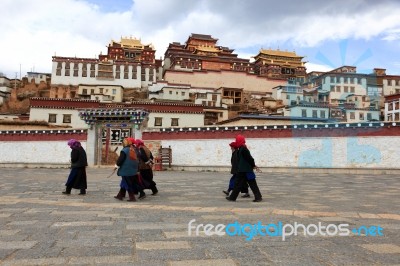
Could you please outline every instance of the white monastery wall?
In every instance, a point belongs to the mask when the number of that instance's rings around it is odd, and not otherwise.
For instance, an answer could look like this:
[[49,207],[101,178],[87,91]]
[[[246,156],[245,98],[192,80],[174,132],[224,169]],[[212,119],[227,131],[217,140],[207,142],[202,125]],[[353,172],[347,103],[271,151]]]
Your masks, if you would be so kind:
[[[295,168],[299,167],[310,168],[378,168],[399,169],[400,165],[398,161],[400,157],[400,151],[398,148],[400,144],[400,137],[345,137],[323,138],[266,138],[262,139],[250,138],[247,139],[247,145],[258,167],[273,167]],[[160,144],[164,147],[170,146],[172,149],[173,159],[172,163],[175,168],[186,167],[202,168],[205,170],[213,170],[212,167],[219,167],[230,166],[231,151],[229,145],[235,139],[210,139],[176,140],[162,140]]]

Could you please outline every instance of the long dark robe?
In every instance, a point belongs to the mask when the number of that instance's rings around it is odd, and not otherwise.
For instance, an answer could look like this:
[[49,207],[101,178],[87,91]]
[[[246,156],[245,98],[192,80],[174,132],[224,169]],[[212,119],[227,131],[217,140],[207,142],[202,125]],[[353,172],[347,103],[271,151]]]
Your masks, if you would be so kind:
[[81,147],[74,149],[72,149],[71,154],[71,170],[66,183],[65,185],[72,188],[77,189],[87,189],[87,177],[86,173],[87,159],[85,150]]

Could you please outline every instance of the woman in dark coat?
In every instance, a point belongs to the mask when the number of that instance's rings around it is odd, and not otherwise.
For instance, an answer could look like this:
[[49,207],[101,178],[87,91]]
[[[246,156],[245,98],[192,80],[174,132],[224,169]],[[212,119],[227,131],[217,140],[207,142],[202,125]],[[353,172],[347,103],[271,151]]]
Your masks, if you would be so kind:
[[238,135],[235,141],[238,147],[238,162],[237,177],[232,193],[226,199],[230,201],[236,201],[236,200],[241,189],[246,182],[248,183],[255,197],[254,202],[258,202],[262,201],[262,196],[256,181],[255,176],[253,169],[259,169],[255,164],[254,158],[251,156],[250,152],[245,143],[246,143],[244,136]]
[[[237,142],[232,142],[228,145],[230,145],[232,153],[231,158],[231,173],[232,175],[229,182],[228,189],[229,190],[223,190],[223,193],[229,196],[230,192],[233,190],[235,182],[236,182],[237,176],[238,162],[239,164],[238,157],[238,147],[236,143]],[[240,193],[245,193],[240,197],[245,198],[251,197],[248,193],[248,186],[247,181],[242,188]]]
[[153,156],[150,150],[145,146],[143,141],[140,139],[136,139],[135,143],[139,153],[139,170],[145,184],[146,184],[146,188],[148,188],[152,190],[152,195],[156,195],[158,192],[158,188],[157,190],[156,184],[153,179],[153,172],[152,168],[153,162]]
[[68,144],[71,149],[71,170],[68,178],[66,184],[66,190],[61,193],[70,195],[72,188],[81,190],[80,191],[79,195],[86,195],[87,183],[86,166],[88,165],[87,160],[87,155],[80,142],[74,139],[68,140]]

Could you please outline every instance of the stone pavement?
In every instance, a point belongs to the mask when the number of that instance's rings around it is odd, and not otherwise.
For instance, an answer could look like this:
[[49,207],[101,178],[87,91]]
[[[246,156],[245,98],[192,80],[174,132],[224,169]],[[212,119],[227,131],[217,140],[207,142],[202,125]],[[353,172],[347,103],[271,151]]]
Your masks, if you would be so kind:
[[[214,172],[155,172],[155,179],[161,192],[155,196],[148,195],[146,199],[136,202],[118,201],[113,198],[119,190],[119,177],[106,178],[111,172],[111,168],[88,168],[88,194],[81,197],[76,189],[71,196],[61,194],[70,169],[16,169],[2,168],[0,176],[0,265],[170,265],[174,266],[221,265],[400,265],[400,178],[395,175],[355,175],[333,174],[267,173],[258,174],[257,178],[264,200],[259,203],[253,203],[251,198],[240,198],[235,202],[228,202],[222,192],[228,184],[229,174]],[[196,227],[200,224],[227,225],[236,221],[242,224],[257,224],[259,220],[264,226],[271,223],[317,225],[329,226],[332,235],[339,224],[348,224],[350,230],[364,226],[380,226],[383,230],[383,236],[368,236],[360,229],[361,235],[351,232],[348,236],[304,235],[301,230],[297,236],[289,236],[283,241],[281,236],[258,235],[247,241],[247,235],[236,236],[219,235],[207,236],[201,229],[196,237]],[[188,232],[188,224],[193,218],[191,236]],[[269,227],[270,235],[279,232]],[[315,231],[310,226],[310,235]]]

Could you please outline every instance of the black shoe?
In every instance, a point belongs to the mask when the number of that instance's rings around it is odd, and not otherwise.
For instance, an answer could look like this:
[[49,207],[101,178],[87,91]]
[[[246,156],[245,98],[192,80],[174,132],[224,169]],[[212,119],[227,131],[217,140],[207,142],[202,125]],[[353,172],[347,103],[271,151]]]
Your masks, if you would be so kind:
[[143,199],[147,196],[146,195],[144,192],[143,194],[139,194],[141,195],[137,198],[139,199]]
[[224,190],[225,191],[221,191],[226,195],[229,196],[229,192]]
[[151,195],[156,195],[158,192],[158,190],[156,189],[154,190],[153,190]]
[[254,199],[253,202],[261,202],[262,200],[262,198],[258,198],[260,199]]
[[72,193],[65,191],[63,191],[62,194],[70,195]]
[[237,201],[232,199],[229,197],[229,196],[225,198],[229,201]]
[[86,192],[82,193],[82,192],[77,195],[86,195]]
[[251,196],[247,193],[243,195],[242,194],[241,198],[248,198]]

